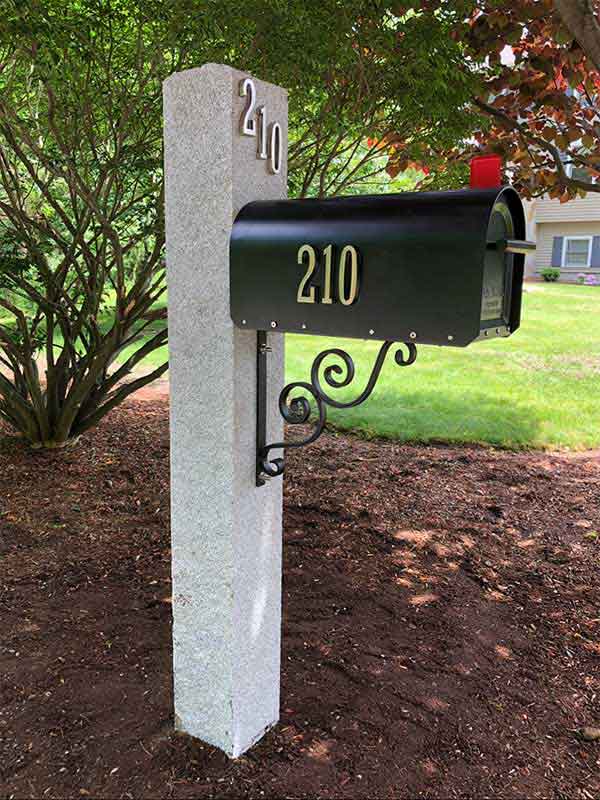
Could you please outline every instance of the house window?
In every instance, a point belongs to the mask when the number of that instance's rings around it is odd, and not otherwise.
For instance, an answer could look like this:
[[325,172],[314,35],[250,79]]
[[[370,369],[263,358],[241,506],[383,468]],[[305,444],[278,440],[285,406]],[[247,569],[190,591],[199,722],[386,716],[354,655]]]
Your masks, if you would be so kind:
[[585,181],[591,183],[593,182],[592,178],[589,172],[589,170],[584,167],[580,167],[571,165],[570,173],[570,177],[575,180]]
[[564,237],[562,264],[563,268],[589,268],[591,259],[592,236],[582,236],[580,237]]
[[597,183],[595,178],[587,167],[577,166],[571,162],[565,163],[565,171],[568,177],[589,183]]

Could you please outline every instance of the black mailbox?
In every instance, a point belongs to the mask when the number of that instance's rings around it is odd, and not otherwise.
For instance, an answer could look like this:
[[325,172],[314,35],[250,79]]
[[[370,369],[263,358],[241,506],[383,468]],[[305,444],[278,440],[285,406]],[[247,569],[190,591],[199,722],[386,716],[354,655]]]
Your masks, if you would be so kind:
[[251,202],[242,209],[234,222],[230,247],[231,317],[239,328],[431,344],[464,346],[477,339],[511,335],[519,326],[525,250],[534,247],[525,241],[525,218],[521,201],[513,187],[488,190],[467,190],[313,199]]

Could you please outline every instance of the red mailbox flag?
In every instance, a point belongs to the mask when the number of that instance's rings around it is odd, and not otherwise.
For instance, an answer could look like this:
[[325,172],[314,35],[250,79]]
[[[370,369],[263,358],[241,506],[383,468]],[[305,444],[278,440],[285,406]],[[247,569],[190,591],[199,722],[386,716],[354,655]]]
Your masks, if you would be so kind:
[[474,189],[497,188],[502,187],[502,160],[500,156],[496,155],[487,155],[473,158],[470,163],[470,188]]

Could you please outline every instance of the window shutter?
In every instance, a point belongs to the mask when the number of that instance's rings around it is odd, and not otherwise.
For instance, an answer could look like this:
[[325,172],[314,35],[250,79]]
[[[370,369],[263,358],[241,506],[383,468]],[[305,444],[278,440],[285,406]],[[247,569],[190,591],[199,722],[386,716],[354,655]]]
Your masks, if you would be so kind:
[[564,237],[560,236],[554,236],[553,239],[552,255],[551,264],[552,267],[562,267],[562,259],[563,243]]
[[591,258],[590,266],[600,268],[600,236],[594,236],[592,241],[592,245]]

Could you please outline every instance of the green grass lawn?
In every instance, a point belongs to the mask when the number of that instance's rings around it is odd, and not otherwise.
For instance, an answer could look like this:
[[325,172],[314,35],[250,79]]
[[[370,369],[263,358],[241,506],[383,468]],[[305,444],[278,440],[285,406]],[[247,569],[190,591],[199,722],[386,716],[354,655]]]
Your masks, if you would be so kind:
[[[579,449],[600,447],[600,288],[575,285],[529,284],[525,295],[521,328],[510,338],[472,344],[467,348],[420,346],[416,364],[406,368],[398,367],[390,353],[373,395],[362,406],[340,411],[329,408],[328,416],[339,428],[360,430],[367,434],[411,441],[478,442],[513,448],[562,448]],[[337,396],[349,400],[359,392],[367,379],[380,344],[374,342],[288,335],[286,339],[286,380],[307,380],[314,355],[332,345],[347,349],[356,362],[355,384],[338,392]]]
[[[372,397],[359,408],[343,410],[328,409],[329,419],[342,429],[354,428],[367,434],[411,441],[478,442],[513,448],[559,448],[580,449],[600,447],[600,288],[575,285],[530,284],[525,287],[522,327],[510,338],[472,344],[467,348],[420,346],[416,364],[406,368],[398,367],[390,353]],[[345,347],[355,360],[356,377],[352,386],[338,392],[343,399],[353,399],[366,382],[380,343],[293,335],[286,336],[286,380],[308,380],[313,356],[330,346]],[[139,367],[145,369],[164,362],[167,348],[158,349]]]

